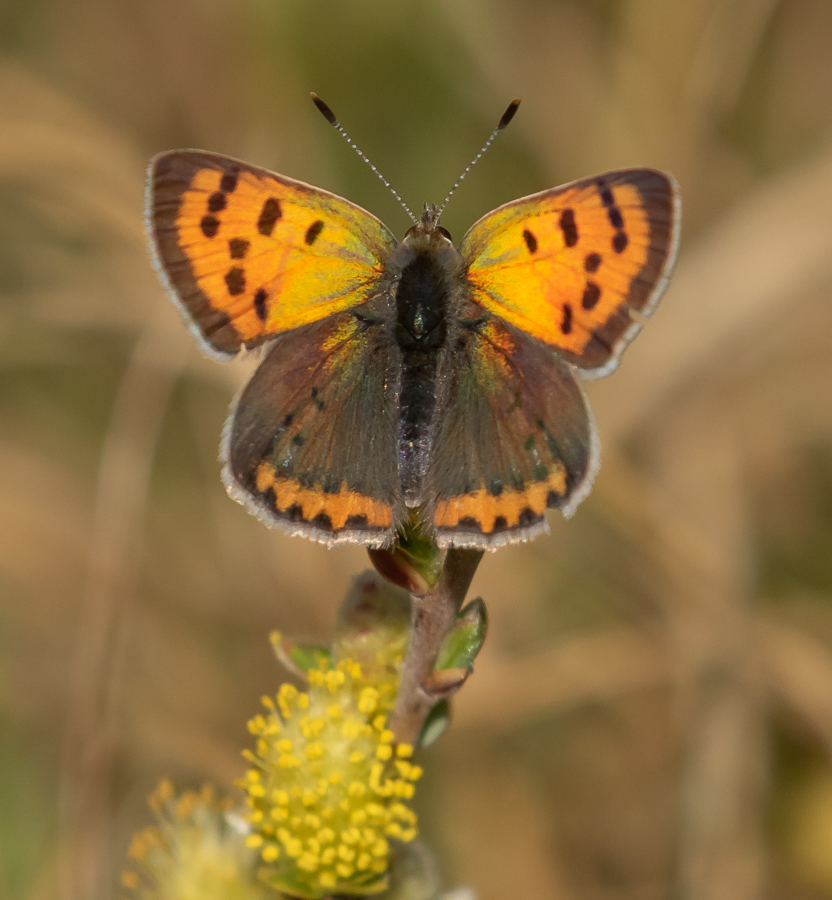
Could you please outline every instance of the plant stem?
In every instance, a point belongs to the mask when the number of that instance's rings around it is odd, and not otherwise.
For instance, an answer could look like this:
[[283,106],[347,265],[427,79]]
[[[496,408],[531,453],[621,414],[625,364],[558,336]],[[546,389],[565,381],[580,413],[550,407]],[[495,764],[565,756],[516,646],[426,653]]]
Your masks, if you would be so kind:
[[434,588],[424,595],[411,595],[412,604],[410,638],[402,670],[402,676],[395,706],[391,714],[389,725],[397,742],[416,744],[426,717],[438,698],[425,689],[426,678],[432,671],[443,641],[456,619],[484,551],[465,549],[451,549],[447,553],[442,570]]

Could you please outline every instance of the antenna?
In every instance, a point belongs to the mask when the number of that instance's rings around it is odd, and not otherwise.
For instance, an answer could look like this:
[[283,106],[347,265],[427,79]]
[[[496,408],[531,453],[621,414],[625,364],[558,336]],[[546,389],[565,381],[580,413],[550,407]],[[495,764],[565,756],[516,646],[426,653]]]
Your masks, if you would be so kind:
[[[401,197],[364,153],[358,147],[338,121],[330,107],[315,93],[311,92],[311,97],[315,105],[327,121],[331,125],[342,135],[347,142],[378,177],[398,201],[414,223],[419,224],[417,219]],[[498,131],[508,123],[502,120]]]
[[509,105],[502,116],[497,126],[479,152],[465,169],[451,189],[437,212],[439,216],[446,207],[451,197],[473,167],[481,158],[493,142],[499,133],[507,127],[515,115],[520,104],[521,100],[517,97]]

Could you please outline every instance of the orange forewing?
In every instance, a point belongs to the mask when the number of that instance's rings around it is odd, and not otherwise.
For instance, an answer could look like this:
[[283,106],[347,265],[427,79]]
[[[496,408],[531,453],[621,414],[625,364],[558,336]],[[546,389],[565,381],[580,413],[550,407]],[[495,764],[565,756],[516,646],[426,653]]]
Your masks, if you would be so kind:
[[615,171],[511,202],[486,215],[470,229],[460,246],[472,298],[491,312],[561,352],[566,359],[597,376],[614,369],[621,352],[641,326],[630,315],[633,310],[647,316],[662,294],[673,262],[678,239],[679,201],[675,182],[663,173],[643,169]]
[[147,216],[158,265],[175,297],[189,313],[210,352],[230,355],[261,343],[265,339],[364,303],[373,293],[383,272],[383,262],[396,240],[379,220],[350,202],[322,190],[222,156],[196,151],[178,151],[158,156],[151,162]]

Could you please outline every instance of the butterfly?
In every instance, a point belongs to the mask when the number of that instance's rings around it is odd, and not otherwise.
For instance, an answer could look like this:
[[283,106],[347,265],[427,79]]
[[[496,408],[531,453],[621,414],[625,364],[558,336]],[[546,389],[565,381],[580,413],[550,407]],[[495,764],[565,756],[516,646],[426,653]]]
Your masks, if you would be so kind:
[[456,247],[431,204],[399,242],[379,219],[350,201],[307,184],[213,152],[185,150],[158,154],[150,164],[146,214],[150,247],[159,274],[205,350],[220,360],[264,344],[264,358],[235,401],[222,438],[223,477],[230,494],[267,524],[331,545],[351,543],[389,547],[403,528],[414,521],[442,547],[493,548],[546,533],[545,509],[558,507],[568,517],[589,492],[598,465],[598,444],[591,413],[579,382],[611,373],[665,290],[678,244],[680,201],[675,179],[651,168],[612,171],[509,202],[479,219]]

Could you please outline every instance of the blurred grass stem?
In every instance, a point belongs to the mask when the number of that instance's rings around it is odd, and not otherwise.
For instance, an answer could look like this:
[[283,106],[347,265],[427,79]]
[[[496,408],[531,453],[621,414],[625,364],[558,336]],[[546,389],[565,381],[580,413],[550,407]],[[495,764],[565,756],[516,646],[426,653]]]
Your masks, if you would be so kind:
[[128,608],[139,579],[143,526],[156,445],[172,391],[184,366],[187,343],[176,331],[169,332],[152,320],[138,339],[119,386],[101,456],[96,491],[87,581],[77,628],[59,780],[59,828],[61,833],[58,880],[61,900],[79,900],[110,895],[105,863],[112,857],[108,850],[110,789],[109,782],[115,748],[114,715],[122,681]]

